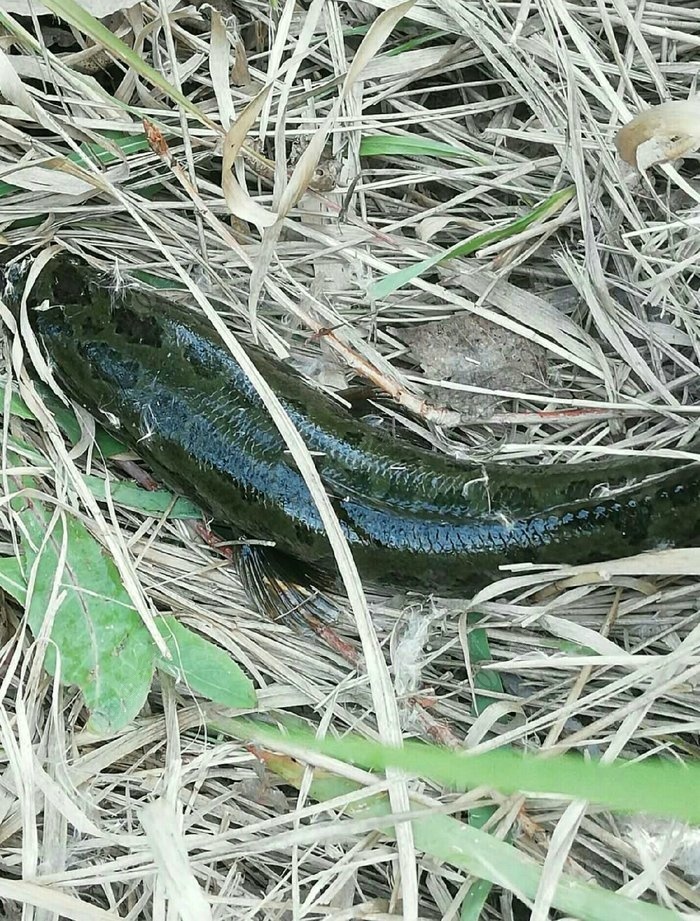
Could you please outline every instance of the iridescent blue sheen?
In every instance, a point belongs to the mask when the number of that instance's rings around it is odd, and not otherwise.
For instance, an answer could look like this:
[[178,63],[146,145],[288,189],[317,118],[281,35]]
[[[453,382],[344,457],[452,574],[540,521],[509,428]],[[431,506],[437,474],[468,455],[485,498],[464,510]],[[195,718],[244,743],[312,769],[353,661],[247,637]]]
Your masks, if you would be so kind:
[[[264,352],[251,347],[249,354],[279,397],[312,454],[364,579],[385,585],[459,596],[490,580],[504,563],[586,563],[671,545],[697,545],[700,540],[700,464],[680,465],[648,457],[598,465],[516,465],[465,463],[388,436],[382,429],[357,419]],[[285,444],[248,377],[203,319],[158,297],[129,290],[117,301],[89,272],[64,260],[42,276],[32,295],[62,306],[32,314],[32,321],[65,388],[148,462],[161,479],[195,500],[210,515],[233,526],[242,537],[273,542],[288,556],[335,573],[335,561],[316,505]]]

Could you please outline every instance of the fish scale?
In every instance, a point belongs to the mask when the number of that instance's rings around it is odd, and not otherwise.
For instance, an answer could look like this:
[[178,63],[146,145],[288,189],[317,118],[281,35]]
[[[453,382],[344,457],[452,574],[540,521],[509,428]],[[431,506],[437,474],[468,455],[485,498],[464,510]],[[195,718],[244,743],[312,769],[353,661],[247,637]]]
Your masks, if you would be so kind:
[[[645,457],[576,465],[482,464],[456,460],[389,435],[351,414],[262,349],[246,346],[253,361],[279,398],[313,454],[363,578],[368,584],[454,596],[468,595],[497,575],[500,566],[513,563],[580,564],[602,561],[664,546],[697,546],[700,539],[700,465]],[[278,561],[290,564],[290,571],[322,573],[332,584],[337,577],[334,557],[316,505],[284,441],[247,376],[202,316],[143,289],[127,287],[115,295],[104,278],[70,256],[59,256],[47,264],[31,294],[30,306],[50,302],[49,310],[29,311],[32,325],[66,391],[109,428],[139,454],[164,481],[199,504],[208,515],[230,527],[241,539],[274,541]],[[275,571],[271,557],[254,572]],[[242,564],[267,551],[262,549],[247,554]]]

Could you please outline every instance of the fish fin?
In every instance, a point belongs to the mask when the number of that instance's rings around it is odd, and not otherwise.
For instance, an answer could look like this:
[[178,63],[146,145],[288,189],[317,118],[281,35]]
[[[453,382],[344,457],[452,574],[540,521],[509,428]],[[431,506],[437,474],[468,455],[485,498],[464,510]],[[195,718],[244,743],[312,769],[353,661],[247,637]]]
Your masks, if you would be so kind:
[[272,547],[253,544],[244,544],[238,549],[236,562],[240,577],[247,595],[253,601],[260,611],[274,621],[284,620],[303,625],[314,619],[326,624],[337,620],[341,612],[328,593],[330,589],[328,577],[311,567],[301,563]]
[[337,391],[337,395],[344,400],[350,405],[350,412],[360,415],[360,414],[373,411],[370,401],[377,396],[378,392],[377,388],[371,385],[365,384],[353,384],[341,390]]

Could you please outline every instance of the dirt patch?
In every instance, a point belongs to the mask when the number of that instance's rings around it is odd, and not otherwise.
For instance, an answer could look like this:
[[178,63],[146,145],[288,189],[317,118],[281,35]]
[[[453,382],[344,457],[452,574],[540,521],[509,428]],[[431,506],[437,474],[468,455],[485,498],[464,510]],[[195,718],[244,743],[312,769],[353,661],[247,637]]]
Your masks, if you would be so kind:
[[[498,391],[542,393],[549,389],[546,349],[478,315],[463,313],[442,321],[392,329],[392,333],[409,347],[410,357],[418,363],[428,379]],[[496,393],[484,393],[427,385],[426,389],[433,400],[470,416],[482,418],[492,415],[495,410],[506,398]]]

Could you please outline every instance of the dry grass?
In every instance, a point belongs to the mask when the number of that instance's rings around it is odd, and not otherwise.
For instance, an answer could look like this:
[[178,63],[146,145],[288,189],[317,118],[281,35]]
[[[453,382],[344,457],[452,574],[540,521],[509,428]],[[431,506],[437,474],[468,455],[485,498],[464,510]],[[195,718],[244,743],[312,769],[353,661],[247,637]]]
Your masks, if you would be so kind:
[[[444,450],[529,461],[572,460],[629,451],[683,450],[697,428],[699,316],[695,272],[700,244],[695,157],[639,175],[620,162],[614,147],[615,130],[643,105],[685,99],[694,91],[700,14],[693,3],[454,0],[415,6],[337,103],[361,27],[375,19],[382,2],[267,6],[222,2],[216,8],[177,4],[164,28],[162,4],[143,2],[114,17],[109,27],[183,90],[210,122],[184,117],[162,92],[67,29],[45,19],[37,47],[0,35],[0,179],[13,184],[0,199],[5,242],[35,251],[57,241],[109,269],[136,267],[175,281],[183,268],[199,287],[199,301],[248,335],[253,326],[264,341],[334,388],[362,367],[410,409],[430,397],[429,419],[445,421],[455,385],[438,385],[410,363],[399,328],[467,313],[484,317],[546,349],[546,391],[504,393],[492,415],[448,428],[420,422],[385,400],[378,409]],[[689,554],[670,571],[638,572],[619,567],[611,576],[522,574],[484,592],[478,603],[503,692],[477,717],[467,620],[470,604],[400,598],[364,600],[349,568],[354,603],[337,632],[366,662],[359,670],[326,646],[251,612],[234,573],[182,523],[151,519],[117,506],[115,517],[92,506],[94,531],[117,553],[143,611],[169,610],[231,652],[256,680],[262,710],[299,712],[321,732],[354,730],[389,739],[410,733],[482,750],[513,743],[547,751],[579,750],[610,759],[664,751],[682,760],[697,758],[700,634],[696,555]],[[311,843],[313,825],[329,812],[267,773],[246,746],[205,733],[201,701],[167,681],[157,684],[139,720],[112,739],[96,739],[85,730],[81,701],[34,666],[33,647],[14,606],[6,604],[0,639],[0,897],[6,918],[20,917],[19,902],[35,906],[33,918],[224,918],[457,918],[467,876],[416,852],[407,829],[396,847],[371,830]],[[490,826],[546,867],[533,917],[545,919],[553,884],[561,870],[678,910],[700,912],[698,843],[650,824],[642,832],[587,806],[477,792],[478,802],[498,806]],[[379,299],[370,296],[390,275],[484,230],[512,222],[569,184],[576,196],[537,224],[461,260],[450,261]],[[247,139],[262,137],[276,164],[274,187],[250,153],[244,179],[254,206],[220,168],[240,139],[226,130],[266,82],[272,84]],[[87,140],[142,135],[141,116],[167,129],[168,152],[144,150],[102,167],[65,169],[65,154]],[[84,459],[60,451],[39,425],[15,422],[47,458],[47,487],[72,504]],[[471,157],[360,156],[361,141],[377,134],[420,138],[471,150]],[[287,172],[309,139],[319,147],[328,128],[324,171],[337,175],[336,189],[294,193],[320,171],[302,166],[285,190]],[[522,918],[522,905],[507,891],[493,897],[484,917]],[[393,778],[394,805],[408,802],[404,780]],[[388,53],[405,39],[429,37],[401,54]],[[427,787],[437,810],[455,799]],[[262,209],[283,216],[261,232]],[[13,534],[8,507],[2,504],[3,526]]]

